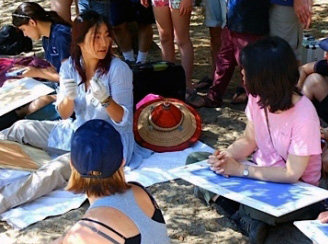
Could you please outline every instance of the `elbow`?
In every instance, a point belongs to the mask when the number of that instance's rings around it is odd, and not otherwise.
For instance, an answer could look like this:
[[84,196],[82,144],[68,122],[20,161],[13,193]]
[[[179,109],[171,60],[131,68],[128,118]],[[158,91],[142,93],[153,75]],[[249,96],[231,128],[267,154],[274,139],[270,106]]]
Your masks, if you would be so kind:
[[286,179],[286,183],[295,183],[299,181],[301,177],[302,176],[292,174],[291,175],[287,175]]

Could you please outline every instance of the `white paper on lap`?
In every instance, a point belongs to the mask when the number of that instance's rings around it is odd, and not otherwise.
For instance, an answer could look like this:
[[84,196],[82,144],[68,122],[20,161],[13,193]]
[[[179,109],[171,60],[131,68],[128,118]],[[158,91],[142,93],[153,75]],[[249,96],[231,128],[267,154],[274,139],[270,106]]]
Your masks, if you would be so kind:
[[294,224],[297,228],[316,244],[324,244],[328,243],[328,223],[323,224],[318,220],[307,220],[303,221],[295,221]]
[[24,78],[18,80],[7,82],[0,88],[0,116],[1,116],[30,102],[40,97],[49,94],[55,90],[32,78]]
[[217,174],[210,170],[209,165],[204,161],[178,168],[173,171],[175,175],[193,184],[228,198],[259,210],[274,216],[279,217],[296,210],[328,198],[328,191],[318,187],[308,184],[302,182],[298,182],[294,184],[279,183],[269,182],[246,178],[238,177],[231,177],[227,178]]

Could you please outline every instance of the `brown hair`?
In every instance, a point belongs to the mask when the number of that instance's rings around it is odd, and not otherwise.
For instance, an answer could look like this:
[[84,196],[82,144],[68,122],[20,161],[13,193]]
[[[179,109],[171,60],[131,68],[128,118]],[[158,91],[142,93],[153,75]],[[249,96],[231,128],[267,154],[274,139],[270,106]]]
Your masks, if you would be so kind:
[[[81,78],[81,83],[86,83],[86,75],[80,59],[82,54],[80,46],[78,44],[82,43],[85,39],[85,37],[89,30],[93,27],[95,27],[95,34],[102,23],[106,24],[109,32],[110,37],[112,38],[111,29],[104,17],[93,11],[87,11],[76,17],[73,23],[72,32],[71,55],[75,67],[79,74]],[[99,61],[96,69],[99,69],[101,74],[106,74],[109,70],[112,57],[112,51],[110,46],[105,58]]]
[[40,21],[49,22],[70,26],[70,24],[63,19],[54,11],[47,11],[43,9],[40,5],[34,2],[25,2],[21,4],[20,4],[14,12],[13,11],[12,18],[12,23],[17,27],[28,24],[30,19],[32,19],[36,21]]
[[71,191],[75,193],[85,193],[89,196],[97,197],[101,197],[106,196],[117,193],[123,193],[127,191],[131,186],[126,182],[123,170],[123,166],[121,166],[118,171],[114,173],[111,177],[105,178],[83,178],[77,171],[73,166],[72,169],[71,175],[67,185],[66,190]]
[[258,103],[261,108],[268,108],[273,113],[279,110],[284,111],[294,107],[292,99],[294,93],[302,95],[296,86],[299,78],[298,64],[294,53],[291,47],[286,41],[279,37],[266,37],[256,42],[251,44],[250,44],[243,48],[240,54],[240,59],[241,65],[244,69],[245,73],[246,86],[249,93],[253,96],[259,96],[260,99]]

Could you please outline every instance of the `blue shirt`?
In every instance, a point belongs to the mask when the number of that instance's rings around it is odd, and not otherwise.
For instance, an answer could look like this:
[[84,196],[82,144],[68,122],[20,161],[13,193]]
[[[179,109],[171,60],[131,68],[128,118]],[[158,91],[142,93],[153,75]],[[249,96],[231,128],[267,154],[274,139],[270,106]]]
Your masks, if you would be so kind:
[[[149,156],[151,151],[142,148],[135,143],[133,131],[133,95],[132,72],[126,63],[117,58],[113,58],[109,70],[106,74],[101,75],[97,71],[94,76],[103,82],[104,86],[108,89],[114,101],[120,105],[124,111],[123,117],[121,122],[117,123],[109,116],[105,108],[101,106],[100,102],[93,98],[90,87],[86,92],[84,83],[78,86],[78,93],[77,97],[74,101],[74,110],[76,119],[73,121],[70,119],[60,121],[53,129],[50,134],[47,146],[66,150],[70,150],[71,137],[75,130],[88,120],[95,119],[102,119],[110,123],[120,133],[124,150],[124,157],[126,161],[126,165],[128,165],[132,168],[138,167],[143,158]],[[78,85],[81,81],[81,78],[76,69],[71,58],[63,62],[60,71],[60,75],[61,79],[73,79]],[[57,104],[61,103],[66,96],[60,88],[57,97]]]
[[269,30],[269,8],[270,4],[269,0],[231,0],[228,2],[227,23],[227,27],[232,31],[242,33],[248,33],[258,35],[264,35],[268,34]]
[[42,38],[42,44],[45,51],[45,59],[49,62],[56,68],[57,72],[59,72],[62,61],[70,56],[71,34],[71,27],[60,24],[52,24],[49,38],[45,37]]
[[293,0],[271,0],[271,2],[270,0],[271,4],[281,5],[288,6],[293,6]]

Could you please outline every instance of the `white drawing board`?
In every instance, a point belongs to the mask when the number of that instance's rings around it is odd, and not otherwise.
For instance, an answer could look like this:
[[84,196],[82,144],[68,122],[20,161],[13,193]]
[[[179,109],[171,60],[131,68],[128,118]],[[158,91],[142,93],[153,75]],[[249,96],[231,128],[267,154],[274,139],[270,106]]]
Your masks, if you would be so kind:
[[328,242],[328,223],[323,224],[318,220],[306,220],[304,221],[295,221],[294,224],[300,231],[315,243],[318,244],[327,244]]
[[4,83],[6,84],[0,88],[0,116],[5,114],[40,97],[49,94],[55,90],[51,88],[34,79],[30,78],[24,78],[22,79]]
[[204,161],[201,162],[177,168],[172,171],[175,175],[193,184],[201,187],[230,199],[241,203],[272,215],[278,217],[322,200],[328,198],[328,191],[302,182],[298,182],[294,184],[289,184],[269,182],[239,177],[231,177],[227,178],[217,174],[210,170],[209,165]]

